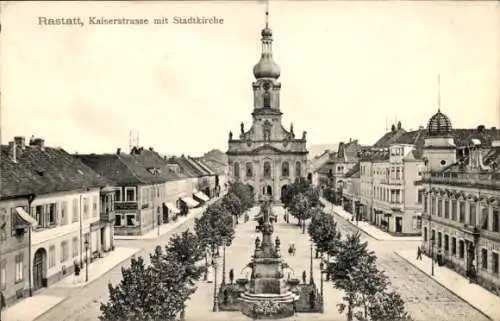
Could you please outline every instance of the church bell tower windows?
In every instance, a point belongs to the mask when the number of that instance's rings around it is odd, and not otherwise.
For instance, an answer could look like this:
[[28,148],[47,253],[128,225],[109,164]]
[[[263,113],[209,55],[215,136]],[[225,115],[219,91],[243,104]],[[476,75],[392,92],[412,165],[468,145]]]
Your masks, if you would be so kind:
[[296,171],[295,175],[296,174],[295,176],[297,177],[301,177],[301,164],[300,162],[296,162],[295,171]]
[[269,91],[270,87],[270,86],[269,82],[265,82],[263,85],[264,92],[263,95],[263,107],[266,108],[271,108],[271,96]]
[[253,177],[253,168],[252,163],[248,162],[247,164],[246,162],[246,177],[249,178]]
[[285,162],[282,163],[282,177],[288,177],[289,175],[289,163],[285,161]]

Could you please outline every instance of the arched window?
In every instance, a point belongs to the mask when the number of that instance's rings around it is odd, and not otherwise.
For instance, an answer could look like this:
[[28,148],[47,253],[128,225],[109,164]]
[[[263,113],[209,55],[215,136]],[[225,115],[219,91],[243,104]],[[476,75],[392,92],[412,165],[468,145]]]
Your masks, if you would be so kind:
[[284,177],[288,177],[289,175],[289,163],[285,161],[285,162],[282,163],[282,176]]
[[253,177],[253,167],[252,163],[248,162],[247,164],[246,162],[246,177],[249,178]]
[[240,177],[240,168],[239,163],[234,163],[234,177],[237,181]]
[[271,177],[271,163],[267,161],[265,162],[264,163],[264,177],[269,178]]
[[296,177],[300,177],[302,176],[301,173],[302,175],[301,170],[301,164],[300,162],[296,162],[295,171],[295,175]]
[[270,94],[269,92],[265,92],[263,95],[263,107],[266,108],[270,108],[271,106],[271,99]]
[[264,141],[269,141],[271,136],[271,132],[270,128],[266,127],[263,131]]

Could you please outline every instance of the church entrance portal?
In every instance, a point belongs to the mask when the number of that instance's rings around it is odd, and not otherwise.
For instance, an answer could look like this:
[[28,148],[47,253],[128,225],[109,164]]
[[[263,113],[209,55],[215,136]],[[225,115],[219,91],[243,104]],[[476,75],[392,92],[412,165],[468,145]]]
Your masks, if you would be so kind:
[[267,186],[264,186],[262,191],[263,195],[270,196],[272,196],[272,187],[269,185],[265,185]]

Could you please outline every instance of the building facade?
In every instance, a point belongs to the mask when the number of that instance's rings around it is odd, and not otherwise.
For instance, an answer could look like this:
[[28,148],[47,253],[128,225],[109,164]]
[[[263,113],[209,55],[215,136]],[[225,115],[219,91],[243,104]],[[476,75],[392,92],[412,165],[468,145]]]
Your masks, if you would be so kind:
[[256,201],[265,196],[270,197],[275,202],[280,202],[282,191],[297,178],[305,176],[307,165],[306,132],[296,139],[292,123],[287,131],[282,124],[282,113],[280,107],[280,96],[281,84],[278,80],[280,73],[280,67],[273,61],[272,42],[272,31],[268,25],[268,16],[266,12],[266,27],[261,31],[262,52],[261,59],[255,66],[253,72],[256,79],[252,84],[254,96],[254,109],[252,115],[252,126],[246,131],[242,122],[239,135],[235,138],[230,131],[227,151],[230,182],[240,182],[250,185],[255,193]]
[[457,139],[456,134],[457,130],[453,130],[449,118],[439,111],[429,121],[424,151],[426,170],[420,183],[421,187],[425,189],[422,232],[423,236],[422,246],[428,255],[439,256],[442,263],[468,277],[475,279],[478,283],[496,294],[500,294],[500,279],[499,264],[500,242],[500,131],[495,129],[487,130],[480,125],[471,135],[464,136],[462,131],[462,139]]
[[[107,220],[101,219],[101,197],[108,196],[109,191],[102,190],[109,182],[60,148],[46,147],[43,139],[33,138],[26,146],[24,137],[16,137],[8,146],[2,146],[2,201],[2,214],[7,214],[6,222],[10,221],[8,234],[14,237],[19,243],[14,262],[5,261],[5,282],[7,301],[25,296],[51,284],[71,274],[75,263],[81,263],[89,256],[89,261],[102,256],[108,251],[114,248],[109,219],[112,215],[112,198],[108,199]],[[7,239],[1,246],[5,253],[12,253],[12,246]],[[14,276],[14,285],[9,280],[9,275]]]

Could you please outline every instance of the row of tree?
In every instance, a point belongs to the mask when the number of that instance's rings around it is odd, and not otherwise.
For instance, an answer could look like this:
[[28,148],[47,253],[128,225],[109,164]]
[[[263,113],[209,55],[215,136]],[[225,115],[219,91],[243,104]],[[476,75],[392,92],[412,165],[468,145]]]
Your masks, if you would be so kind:
[[404,302],[400,295],[391,288],[388,278],[384,272],[378,269],[376,264],[377,258],[374,252],[368,249],[368,243],[362,241],[358,232],[342,236],[332,216],[315,207],[310,209],[311,221],[308,227],[308,232],[322,258],[326,261],[326,272],[334,287],[344,291],[343,302],[338,305],[341,313],[347,311],[347,320],[366,321],[408,321],[412,320],[409,314],[405,311]]
[[199,280],[204,271],[206,276],[207,263],[203,268],[197,263],[207,256],[207,252],[215,253],[222,244],[230,245],[235,233],[234,228],[235,218],[240,216],[253,205],[253,196],[252,189],[242,184],[232,184],[225,196],[207,207],[201,217],[195,220],[195,233],[188,230],[182,233],[173,235],[164,250],[160,245],[149,256],[149,265],[142,257],[132,258],[130,267],[122,267],[122,280],[116,285],[109,284],[109,301],[100,304],[101,314],[99,320],[131,320],[135,321],[174,320],[179,313],[182,320],[184,316],[185,303],[196,290],[195,282]]

